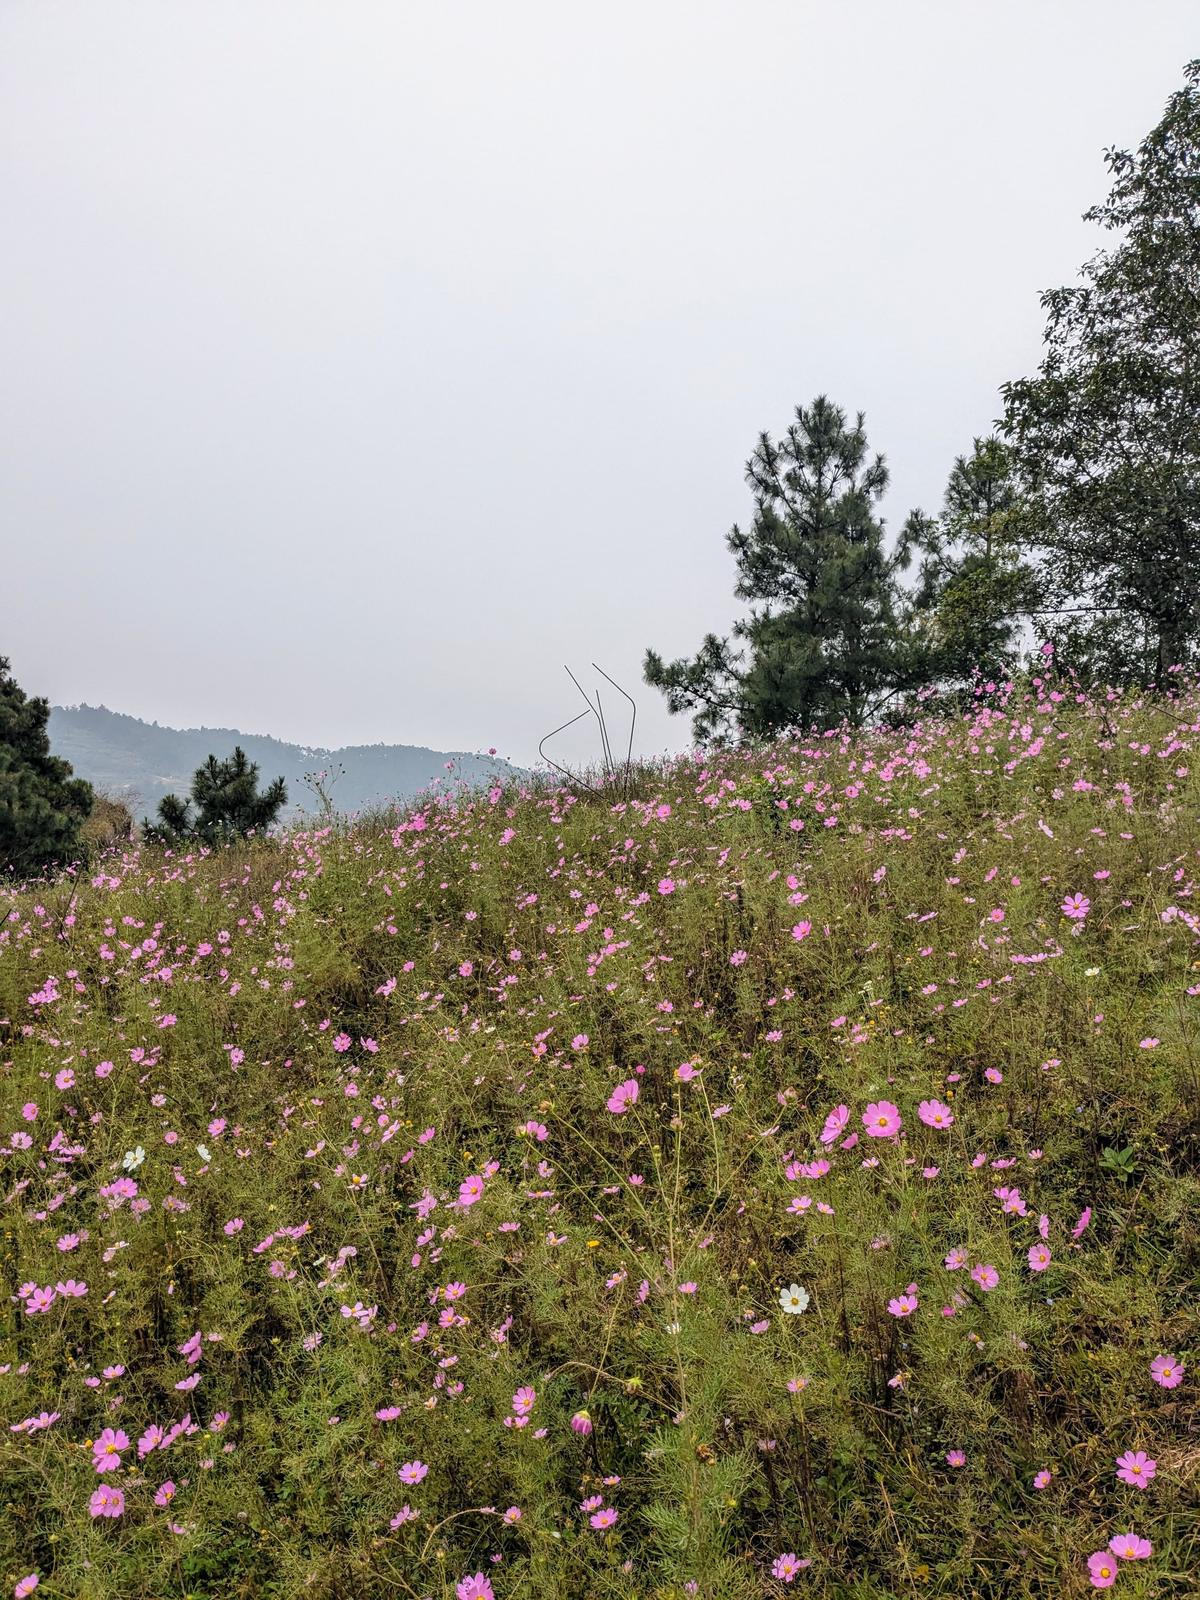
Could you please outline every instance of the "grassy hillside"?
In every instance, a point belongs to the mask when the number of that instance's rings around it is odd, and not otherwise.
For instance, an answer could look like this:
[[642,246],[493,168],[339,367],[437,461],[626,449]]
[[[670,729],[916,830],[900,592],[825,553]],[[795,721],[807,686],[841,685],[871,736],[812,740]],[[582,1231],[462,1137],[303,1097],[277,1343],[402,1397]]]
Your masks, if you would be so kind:
[[50,1596],[684,1597],[1064,1597],[1112,1585],[1127,1596],[1194,1595],[1200,1570],[1200,1339],[1200,830],[1199,703],[1090,702],[1039,687],[958,723],[856,740],[837,735],[641,773],[629,804],[516,788],[431,807],[391,831],[314,832],[216,855],[111,857],[90,880],[19,891],[0,903],[0,1040],[5,1200],[0,1575]]

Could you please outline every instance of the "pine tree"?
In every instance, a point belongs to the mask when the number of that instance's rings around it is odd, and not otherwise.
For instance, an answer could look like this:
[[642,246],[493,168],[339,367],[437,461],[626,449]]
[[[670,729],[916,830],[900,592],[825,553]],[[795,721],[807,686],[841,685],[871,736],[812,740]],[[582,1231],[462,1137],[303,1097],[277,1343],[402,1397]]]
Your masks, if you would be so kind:
[[263,792],[258,789],[259,766],[249,761],[241,747],[236,747],[231,757],[221,760],[212,754],[194,774],[190,802],[170,793],[159,803],[157,824],[146,820],[146,834],[161,843],[176,844],[191,839],[206,843],[226,842],[269,828],[288,799],[284,778],[276,778]]
[[92,805],[92,788],[85,780],[73,778],[70,763],[51,755],[47,726],[50,706],[44,698],[28,698],[11,676],[9,659],[0,656],[0,869],[22,877],[35,875],[53,866],[71,864],[81,855],[80,828]]
[[750,615],[734,625],[743,650],[710,633],[695,658],[668,663],[648,649],[644,664],[645,680],[665,693],[670,712],[692,710],[698,740],[731,732],[762,736],[782,729],[868,720],[891,695],[922,680],[922,654],[900,635],[897,574],[907,561],[907,543],[888,555],[877,507],[889,480],[882,455],[869,456],[862,412],[851,426],[841,409],[821,395],[808,407],[797,407],[793,421],[778,444],[763,432],[745,471],[754,499],[754,516],[745,530],[735,526],[726,540],[738,566],[737,597],[751,603]]
[[1200,644],[1200,337],[1200,60],[1187,66],[1185,87],[1171,97],[1161,120],[1135,152],[1111,149],[1104,158],[1114,181],[1107,201],[1084,214],[1120,239],[1084,265],[1081,284],[1049,291],[1041,299],[1048,314],[1045,355],[1038,376],[1005,385],[1005,429],[1030,492],[1049,598],[1059,622],[1100,665],[1124,667],[1124,677],[1161,680],[1168,667],[1189,661]]
[[995,436],[974,439],[972,454],[955,458],[939,518],[914,512],[905,528],[910,545],[922,553],[916,590],[910,603],[910,623],[927,637],[936,676],[945,687],[961,687],[977,676],[989,681],[1004,678],[1015,670],[1019,656],[1023,618],[1037,606],[1040,592],[1033,567],[1026,555],[1020,491],[1010,453]]

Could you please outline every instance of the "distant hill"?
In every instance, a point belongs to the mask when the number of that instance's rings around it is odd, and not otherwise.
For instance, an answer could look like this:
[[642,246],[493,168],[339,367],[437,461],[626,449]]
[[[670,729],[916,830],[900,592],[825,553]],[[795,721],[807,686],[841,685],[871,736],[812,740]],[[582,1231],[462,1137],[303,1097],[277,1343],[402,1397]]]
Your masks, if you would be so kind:
[[251,761],[259,764],[261,782],[283,775],[288,789],[287,817],[317,810],[315,798],[302,781],[303,773],[342,766],[346,771],[330,792],[339,812],[353,812],[392,800],[409,800],[437,778],[448,779],[445,763],[454,762],[453,775],[472,782],[514,770],[505,763],[470,753],[436,751],[421,747],[382,744],[351,746],[336,750],[302,746],[226,728],[174,729],[99,707],[52,707],[48,728],[53,751],[71,762],[76,774],[133,805],[136,817],[155,812],[160,799],[170,792],[188,796],[193,774],[210,753],[224,757],[240,744]]

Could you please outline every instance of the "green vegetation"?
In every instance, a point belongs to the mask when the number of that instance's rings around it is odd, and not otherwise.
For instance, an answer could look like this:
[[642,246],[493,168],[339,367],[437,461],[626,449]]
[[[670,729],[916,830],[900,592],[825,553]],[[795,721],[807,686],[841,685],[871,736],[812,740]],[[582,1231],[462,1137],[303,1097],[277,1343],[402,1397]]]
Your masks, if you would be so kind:
[[51,755],[46,727],[50,711],[47,700],[27,697],[11,675],[9,659],[0,655],[0,871],[27,878],[56,865],[68,865],[77,858],[80,848],[80,829],[92,805],[92,790],[85,781],[73,778],[70,764]]
[[144,827],[149,836],[157,842],[176,846],[188,840],[208,844],[229,841],[269,829],[288,800],[285,779],[278,777],[264,790],[258,790],[258,765],[249,761],[241,746],[228,758],[221,760],[211,754],[194,775],[190,803],[170,793],[159,803],[157,824],[146,821]]
[[[752,605],[729,641],[709,633],[695,656],[667,663],[651,648],[643,663],[646,681],[663,692],[671,712],[690,711],[696,737],[752,736],[907,713],[934,691],[953,694],[1012,675],[1031,631],[1087,684],[1162,685],[1196,660],[1200,645],[1200,75],[1198,60],[1138,151],[1108,151],[1111,196],[1084,216],[1120,238],[1083,267],[1081,284],[1045,293],[1046,353],[1037,378],[1004,384],[1001,430],[955,462],[940,519],[914,510],[890,552],[875,508],[888,482],[883,456],[868,457],[863,413],[852,427],[824,395],[797,411],[781,442],[763,433],[745,469],[755,509],[748,532],[735,526],[726,540],[739,568],[735,594]],[[903,577],[915,554],[921,557],[914,586]]]
[[1087,698],[1045,679],[914,731],[835,734],[642,770],[627,805],[534,786],[451,796],[391,822],[172,851],[126,846],[79,880],[9,891],[0,903],[0,1061],[5,1147],[0,1574],[57,1600],[256,1596],[677,1600],[811,1593],[840,1600],[1049,1600],[1109,1585],[1144,1599],[1191,1594],[1199,1565],[1200,915],[1197,911],[1200,699]]

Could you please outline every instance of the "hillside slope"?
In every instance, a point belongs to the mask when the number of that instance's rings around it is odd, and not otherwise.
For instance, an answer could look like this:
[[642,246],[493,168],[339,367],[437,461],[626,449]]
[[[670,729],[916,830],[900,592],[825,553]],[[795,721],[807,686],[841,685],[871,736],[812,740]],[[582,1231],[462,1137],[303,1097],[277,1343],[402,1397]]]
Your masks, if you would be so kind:
[[90,877],[0,898],[0,1057],[7,1283],[0,1376],[0,1571],[8,1584],[37,1573],[51,1596],[435,1597],[439,1600],[729,1600],[807,1592],[840,1600],[1058,1600],[1112,1586],[1145,1600],[1193,1594],[1200,1565],[1200,904],[1200,703],[1091,702],[1040,686],[961,721],[854,739],[836,734],[643,772],[629,804],[519,786],[428,806],[388,832],[341,828],[176,859],[147,848],[107,859]]
[[48,726],[53,752],[70,761],[76,773],[117,797],[135,801],[138,814],[154,812],[160,799],[169,792],[187,795],[194,773],[210,753],[227,757],[238,744],[259,767],[265,783],[280,774],[287,780],[289,805],[285,815],[296,818],[302,809],[312,813],[317,805],[303,781],[303,773],[343,765],[345,773],[331,792],[338,809],[349,814],[396,799],[409,800],[435,781],[447,779],[447,762],[453,763],[453,776],[471,783],[509,769],[505,763],[465,752],[441,752],[415,746],[378,744],[329,750],[301,746],[228,728],[173,729],[98,707],[52,707]]

